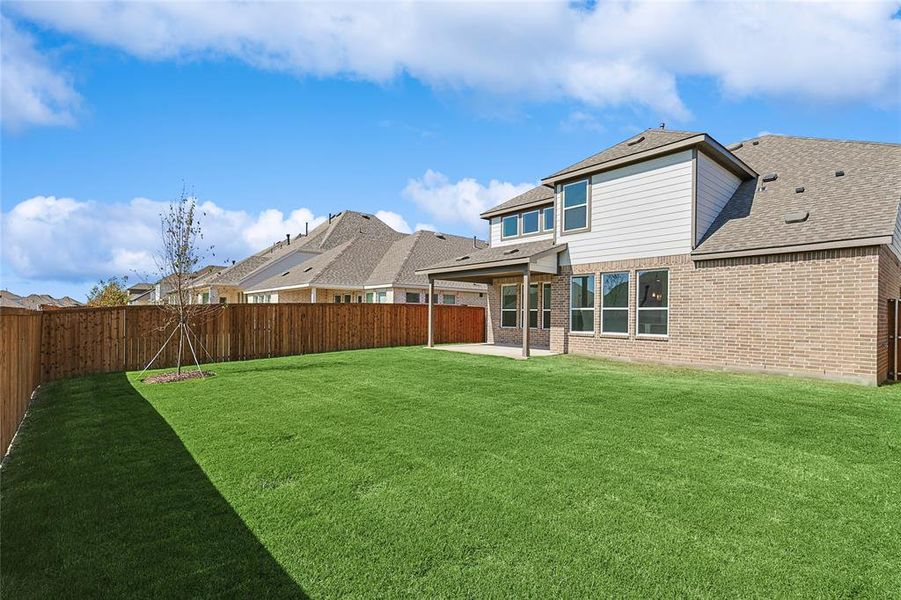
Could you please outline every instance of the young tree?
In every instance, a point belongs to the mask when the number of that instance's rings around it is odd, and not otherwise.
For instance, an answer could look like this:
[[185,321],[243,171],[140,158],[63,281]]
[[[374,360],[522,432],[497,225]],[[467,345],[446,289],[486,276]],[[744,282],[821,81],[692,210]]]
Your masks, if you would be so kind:
[[123,306],[128,304],[129,296],[126,286],[127,278],[120,278],[114,276],[107,280],[101,280],[96,284],[92,288],[88,294],[87,306],[97,307],[102,306]]
[[181,374],[186,348],[190,351],[200,372],[196,346],[192,340],[191,322],[195,322],[206,313],[211,313],[218,310],[218,306],[192,304],[190,285],[197,267],[211,248],[202,248],[203,235],[197,213],[196,200],[183,189],[181,195],[170,204],[165,212],[161,214],[161,246],[156,258],[161,284],[160,308],[170,314],[163,327],[171,333],[157,354],[145,368],[149,368],[169,342],[178,336],[177,373]]

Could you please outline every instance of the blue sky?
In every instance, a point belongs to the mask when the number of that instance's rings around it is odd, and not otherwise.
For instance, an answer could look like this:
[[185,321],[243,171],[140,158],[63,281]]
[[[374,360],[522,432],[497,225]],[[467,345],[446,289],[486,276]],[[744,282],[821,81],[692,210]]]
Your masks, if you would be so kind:
[[[514,23],[487,27],[470,25],[510,11],[510,5],[438,5],[440,9],[385,3],[362,13],[350,5],[254,5],[196,4],[185,14],[170,5],[3,4],[2,209],[2,286],[18,293],[44,292],[81,298],[97,278],[151,271],[159,207],[179,192],[183,182],[207,205],[207,232],[217,247],[211,263],[239,257],[342,209],[393,213],[384,217],[399,229],[426,227],[454,233],[486,235],[477,213],[528,187],[547,174],[663,120],[671,128],[707,131],[725,144],[766,132],[893,142],[901,141],[898,3],[851,5],[765,5],[760,13],[685,3],[676,14],[663,5],[519,5]],[[710,39],[689,43],[669,32],[693,26],[708,30]],[[558,43],[546,33],[555,23],[578,40]]]

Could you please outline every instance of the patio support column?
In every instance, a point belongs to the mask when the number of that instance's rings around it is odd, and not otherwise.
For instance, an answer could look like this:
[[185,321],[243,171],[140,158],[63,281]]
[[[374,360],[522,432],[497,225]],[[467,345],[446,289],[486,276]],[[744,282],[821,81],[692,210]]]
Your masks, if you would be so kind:
[[313,287],[312,289],[311,287],[311,303],[315,304],[316,302],[317,304],[317,288]]
[[523,292],[521,296],[522,300],[522,358],[528,358],[530,354],[529,347],[529,297],[530,275],[528,264],[524,269],[523,274]]
[[428,339],[427,344],[429,348],[434,347],[433,322],[433,307],[434,285],[434,280],[429,276],[428,285],[428,325],[427,329],[428,333]]

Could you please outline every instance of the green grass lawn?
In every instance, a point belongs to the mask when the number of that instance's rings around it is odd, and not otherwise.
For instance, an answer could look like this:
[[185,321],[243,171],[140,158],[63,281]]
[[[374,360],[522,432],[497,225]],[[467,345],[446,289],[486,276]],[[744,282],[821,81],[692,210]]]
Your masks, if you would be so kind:
[[767,596],[880,597],[901,594],[901,386],[875,389],[797,380],[629,365],[568,356],[519,361],[405,347],[215,365],[212,379],[152,386],[140,383],[135,374],[98,376],[49,384],[43,390],[3,471],[0,513],[2,593],[7,598],[95,596],[380,597]]

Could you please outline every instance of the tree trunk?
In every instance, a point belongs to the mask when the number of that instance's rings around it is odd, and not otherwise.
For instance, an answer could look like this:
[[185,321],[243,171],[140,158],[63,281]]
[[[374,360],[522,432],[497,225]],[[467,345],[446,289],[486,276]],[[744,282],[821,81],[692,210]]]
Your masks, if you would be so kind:
[[183,323],[179,322],[179,343],[177,359],[177,374],[181,375],[181,367],[183,347],[184,331]]

